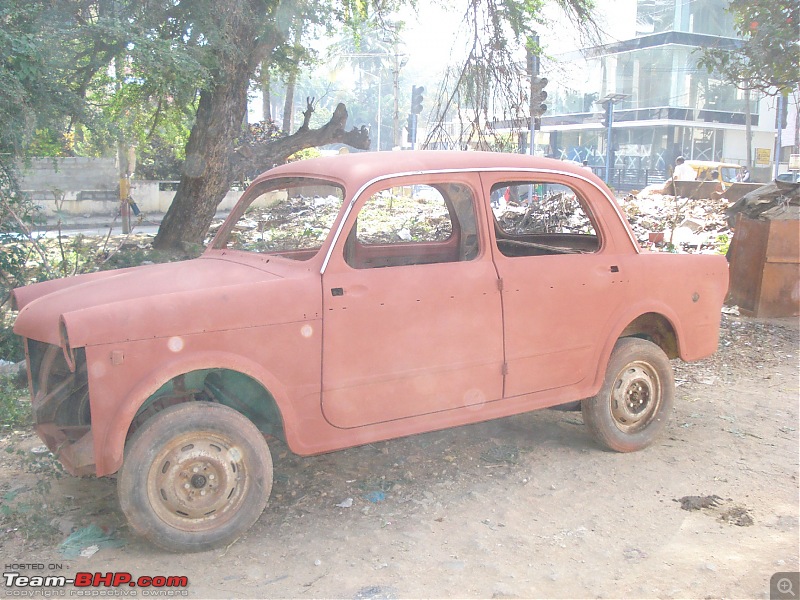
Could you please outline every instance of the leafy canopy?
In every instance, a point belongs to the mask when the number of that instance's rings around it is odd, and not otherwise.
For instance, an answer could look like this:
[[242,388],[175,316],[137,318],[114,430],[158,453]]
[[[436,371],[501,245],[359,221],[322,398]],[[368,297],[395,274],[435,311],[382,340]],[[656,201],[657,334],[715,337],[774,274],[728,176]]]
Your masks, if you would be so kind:
[[742,40],[741,46],[736,50],[706,49],[699,62],[709,71],[719,73],[739,88],[759,89],[767,94],[777,94],[800,83],[800,38],[798,34],[800,23],[800,0],[732,0],[727,10],[733,14],[737,33]]

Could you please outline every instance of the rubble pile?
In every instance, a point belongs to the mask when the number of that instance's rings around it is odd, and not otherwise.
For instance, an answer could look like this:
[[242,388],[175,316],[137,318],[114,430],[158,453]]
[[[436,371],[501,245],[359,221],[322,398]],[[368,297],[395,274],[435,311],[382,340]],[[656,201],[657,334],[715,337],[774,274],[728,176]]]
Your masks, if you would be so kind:
[[626,215],[641,246],[645,248],[657,251],[703,253],[725,253],[730,240],[731,230],[728,225],[725,212],[731,203],[724,199],[691,199],[651,192],[637,195],[633,194],[618,200]]
[[533,232],[542,233],[594,233],[591,221],[584,213],[574,195],[559,193],[547,194],[533,203],[522,205],[511,201],[502,206],[497,207],[495,214],[499,224],[504,231],[521,234]]
[[643,247],[654,250],[677,252],[724,253],[730,241],[736,216],[739,212],[751,219],[800,219],[800,183],[772,182],[756,189],[733,203],[723,196],[718,198],[696,199],[678,197],[654,191],[644,191],[618,200],[625,212],[639,242]]

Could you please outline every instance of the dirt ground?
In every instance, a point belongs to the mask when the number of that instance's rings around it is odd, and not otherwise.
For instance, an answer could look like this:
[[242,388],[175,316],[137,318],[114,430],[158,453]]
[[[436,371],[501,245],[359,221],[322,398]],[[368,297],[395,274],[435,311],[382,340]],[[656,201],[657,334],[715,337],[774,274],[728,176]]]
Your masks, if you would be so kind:
[[[776,572],[798,571],[798,422],[799,344],[797,319],[760,320],[724,315],[719,352],[712,358],[693,364],[674,362],[678,384],[676,405],[667,433],[656,445],[636,454],[604,452],[590,439],[579,414],[550,410],[308,458],[297,457],[273,443],[276,478],[270,505],[251,531],[229,548],[191,555],[167,554],[129,535],[119,510],[114,481],[58,476],[49,457],[31,452],[41,443],[26,431],[4,436],[0,457],[0,493],[4,526],[0,533],[0,549],[7,571],[17,563],[44,567],[26,574],[74,576],[78,572],[129,572],[134,576],[187,575],[189,598],[769,598],[769,578]],[[69,533],[92,524],[104,527],[118,542],[87,557],[66,558],[58,547]],[[97,589],[101,594],[145,597],[145,588]],[[0,596],[20,596],[23,590],[0,587]],[[91,555],[92,540],[83,541],[84,550]]]

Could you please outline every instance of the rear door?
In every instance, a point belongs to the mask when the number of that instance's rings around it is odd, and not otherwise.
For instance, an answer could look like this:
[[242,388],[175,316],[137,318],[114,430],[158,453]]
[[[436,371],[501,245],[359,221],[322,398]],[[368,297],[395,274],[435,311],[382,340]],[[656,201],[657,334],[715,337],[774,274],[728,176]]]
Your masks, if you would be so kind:
[[492,246],[502,286],[507,370],[504,396],[512,397],[528,393],[576,386],[594,374],[609,316],[628,293],[627,277],[618,258],[611,252],[599,219],[590,210],[585,197],[588,187],[581,188],[578,182],[565,176],[544,173],[540,175],[524,174],[486,177],[485,184],[492,197],[495,224]]

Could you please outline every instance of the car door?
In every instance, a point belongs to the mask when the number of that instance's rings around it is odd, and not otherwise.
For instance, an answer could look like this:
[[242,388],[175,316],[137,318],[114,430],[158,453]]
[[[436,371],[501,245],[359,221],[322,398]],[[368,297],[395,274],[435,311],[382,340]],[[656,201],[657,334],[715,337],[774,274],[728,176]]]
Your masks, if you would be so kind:
[[494,237],[492,246],[502,286],[507,370],[504,396],[512,397],[533,392],[578,386],[594,373],[611,309],[624,301],[629,291],[624,270],[602,228],[602,221],[590,211],[585,195],[590,188],[567,176],[518,174],[485,179],[486,191],[501,200],[494,203]]
[[323,323],[322,410],[329,422],[338,427],[351,428],[471,406],[501,399],[503,358],[501,302],[497,276],[487,244],[487,229],[477,226],[487,218],[476,202],[480,191],[478,175],[422,175],[385,181],[368,187],[356,203],[344,226],[323,274]]

